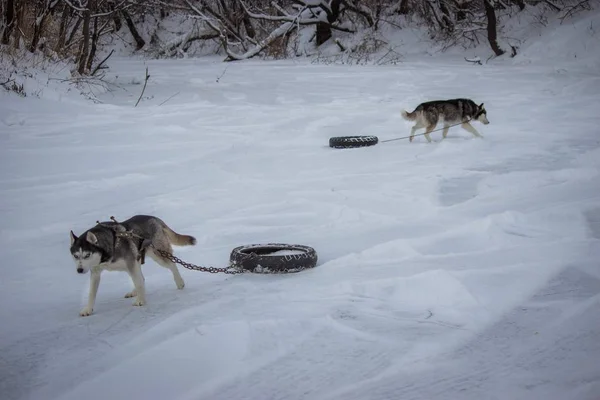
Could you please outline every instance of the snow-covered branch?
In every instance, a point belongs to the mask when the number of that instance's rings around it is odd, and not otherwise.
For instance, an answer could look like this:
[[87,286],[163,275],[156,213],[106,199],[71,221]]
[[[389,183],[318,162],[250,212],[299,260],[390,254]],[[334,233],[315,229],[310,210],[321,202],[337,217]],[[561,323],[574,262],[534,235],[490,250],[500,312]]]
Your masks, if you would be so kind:
[[285,13],[285,15],[276,16],[256,13],[250,11],[244,1],[240,0],[240,2],[245,11],[251,18],[264,21],[285,22],[291,22],[300,25],[312,25],[320,22],[327,23],[327,15],[325,12],[316,14],[311,12],[311,8],[316,8],[317,6],[308,7],[306,4],[296,15],[292,15],[280,8],[278,10],[283,13]]
[[225,40],[224,44],[225,50],[228,55],[227,61],[243,60],[251,58],[257,55],[267,47],[274,41],[288,32],[293,26],[293,22],[285,22],[276,29],[268,36],[262,40],[250,50],[242,54],[238,54],[234,52],[230,49]]
[[367,22],[370,27],[373,27],[376,23],[376,18],[372,10],[361,2],[361,0],[343,0],[343,4],[350,10],[362,16]]

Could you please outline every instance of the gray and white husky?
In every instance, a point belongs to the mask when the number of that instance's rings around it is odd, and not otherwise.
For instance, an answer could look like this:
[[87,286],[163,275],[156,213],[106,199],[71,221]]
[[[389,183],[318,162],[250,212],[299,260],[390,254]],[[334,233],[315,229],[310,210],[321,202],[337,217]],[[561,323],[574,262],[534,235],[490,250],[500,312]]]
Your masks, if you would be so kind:
[[[114,221],[101,222],[78,237],[70,230],[70,236],[71,244],[70,251],[79,274],[84,274],[90,271],[90,287],[87,306],[81,310],[80,316],[88,316],[92,314],[102,271],[124,271],[128,273],[133,281],[134,289],[125,295],[125,298],[136,297],[133,306],[142,306],[146,303],[145,294],[145,280],[141,270],[144,253],[149,256],[160,265],[168,269],[172,272],[175,283],[178,289],[183,289],[185,284],[175,264],[154,251],[154,248],[172,253],[172,245],[183,246],[196,244],[196,239],[188,235],[180,235],[167,226],[162,220],[156,217],[144,215],[136,215],[125,221],[119,222]],[[136,236],[132,237],[123,237],[117,233],[132,231]]]
[[409,141],[412,142],[416,130],[422,128],[426,129],[424,135],[429,142],[431,142],[430,132],[434,130],[439,121],[443,119],[443,138],[446,138],[450,125],[461,124],[461,127],[477,137],[482,137],[479,133],[468,121],[475,120],[487,125],[489,122],[487,118],[487,112],[482,102],[479,106],[472,99],[461,98],[456,99],[440,100],[426,102],[419,104],[415,110],[409,113],[404,110],[401,113],[404,119],[411,121],[416,121],[415,125],[411,128],[411,132]]

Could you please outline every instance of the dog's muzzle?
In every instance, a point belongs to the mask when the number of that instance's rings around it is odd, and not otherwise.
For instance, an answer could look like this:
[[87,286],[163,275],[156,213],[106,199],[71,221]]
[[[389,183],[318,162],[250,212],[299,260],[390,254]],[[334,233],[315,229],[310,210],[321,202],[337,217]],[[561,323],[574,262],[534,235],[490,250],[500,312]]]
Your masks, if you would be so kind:
[[77,268],[77,272],[80,274],[82,274],[84,271],[84,269],[82,268]]

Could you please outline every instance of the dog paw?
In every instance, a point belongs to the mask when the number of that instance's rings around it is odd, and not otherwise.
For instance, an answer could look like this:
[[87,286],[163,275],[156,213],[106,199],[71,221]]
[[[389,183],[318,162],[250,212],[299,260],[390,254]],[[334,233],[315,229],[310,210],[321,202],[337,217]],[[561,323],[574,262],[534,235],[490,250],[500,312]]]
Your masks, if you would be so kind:
[[136,290],[132,290],[134,291],[129,292],[124,295],[124,298],[129,298],[136,297],[137,295],[137,294]]
[[93,310],[90,308],[86,307],[81,310],[79,315],[83,317],[91,315]]
[[182,289],[185,287],[185,283],[182,281],[178,282],[176,282],[177,289],[181,290]]
[[144,306],[145,304],[145,300],[136,299],[133,303],[133,306]]

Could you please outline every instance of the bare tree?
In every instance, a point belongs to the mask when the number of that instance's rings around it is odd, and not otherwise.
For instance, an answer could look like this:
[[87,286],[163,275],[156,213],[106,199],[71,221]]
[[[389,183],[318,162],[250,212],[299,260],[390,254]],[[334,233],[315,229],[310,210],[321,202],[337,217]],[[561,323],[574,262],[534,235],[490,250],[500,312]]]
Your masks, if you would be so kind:
[[9,44],[11,35],[16,24],[15,7],[15,0],[7,0],[4,6],[4,30],[2,36],[1,43],[6,45]]
[[57,52],[61,51],[65,45],[67,29],[70,18],[71,13],[71,9],[68,4],[64,3],[62,12],[61,16],[61,20],[58,34],[58,38],[56,42],[54,50]]
[[82,25],[83,41],[81,42],[80,49],[78,59],[78,72],[80,75],[84,75],[86,70],[87,61],[89,52],[90,30],[90,25],[92,9],[95,9],[96,0],[88,0],[85,8],[83,11],[83,27]]
[[122,9],[121,12],[124,18],[128,28],[132,35],[136,43],[136,50],[140,50],[141,49],[145,46],[145,42],[144,40],[138,32],[136,27],[127,9]]
[[33,35],[29,49],[32,53],[36,51],[44,29],[47,20],[50,14],[58,4],[60,0],[44,0],[36,4],[36,17],[34,23],[34,30]]
[[491,3],[491,0],[483,0],[483,2],[487,19],[487,35],[489,43],[496,56],[499,56],[505,53],[505,51],[501,49],[497,41],[497,24],[496,15],[494,7]]

